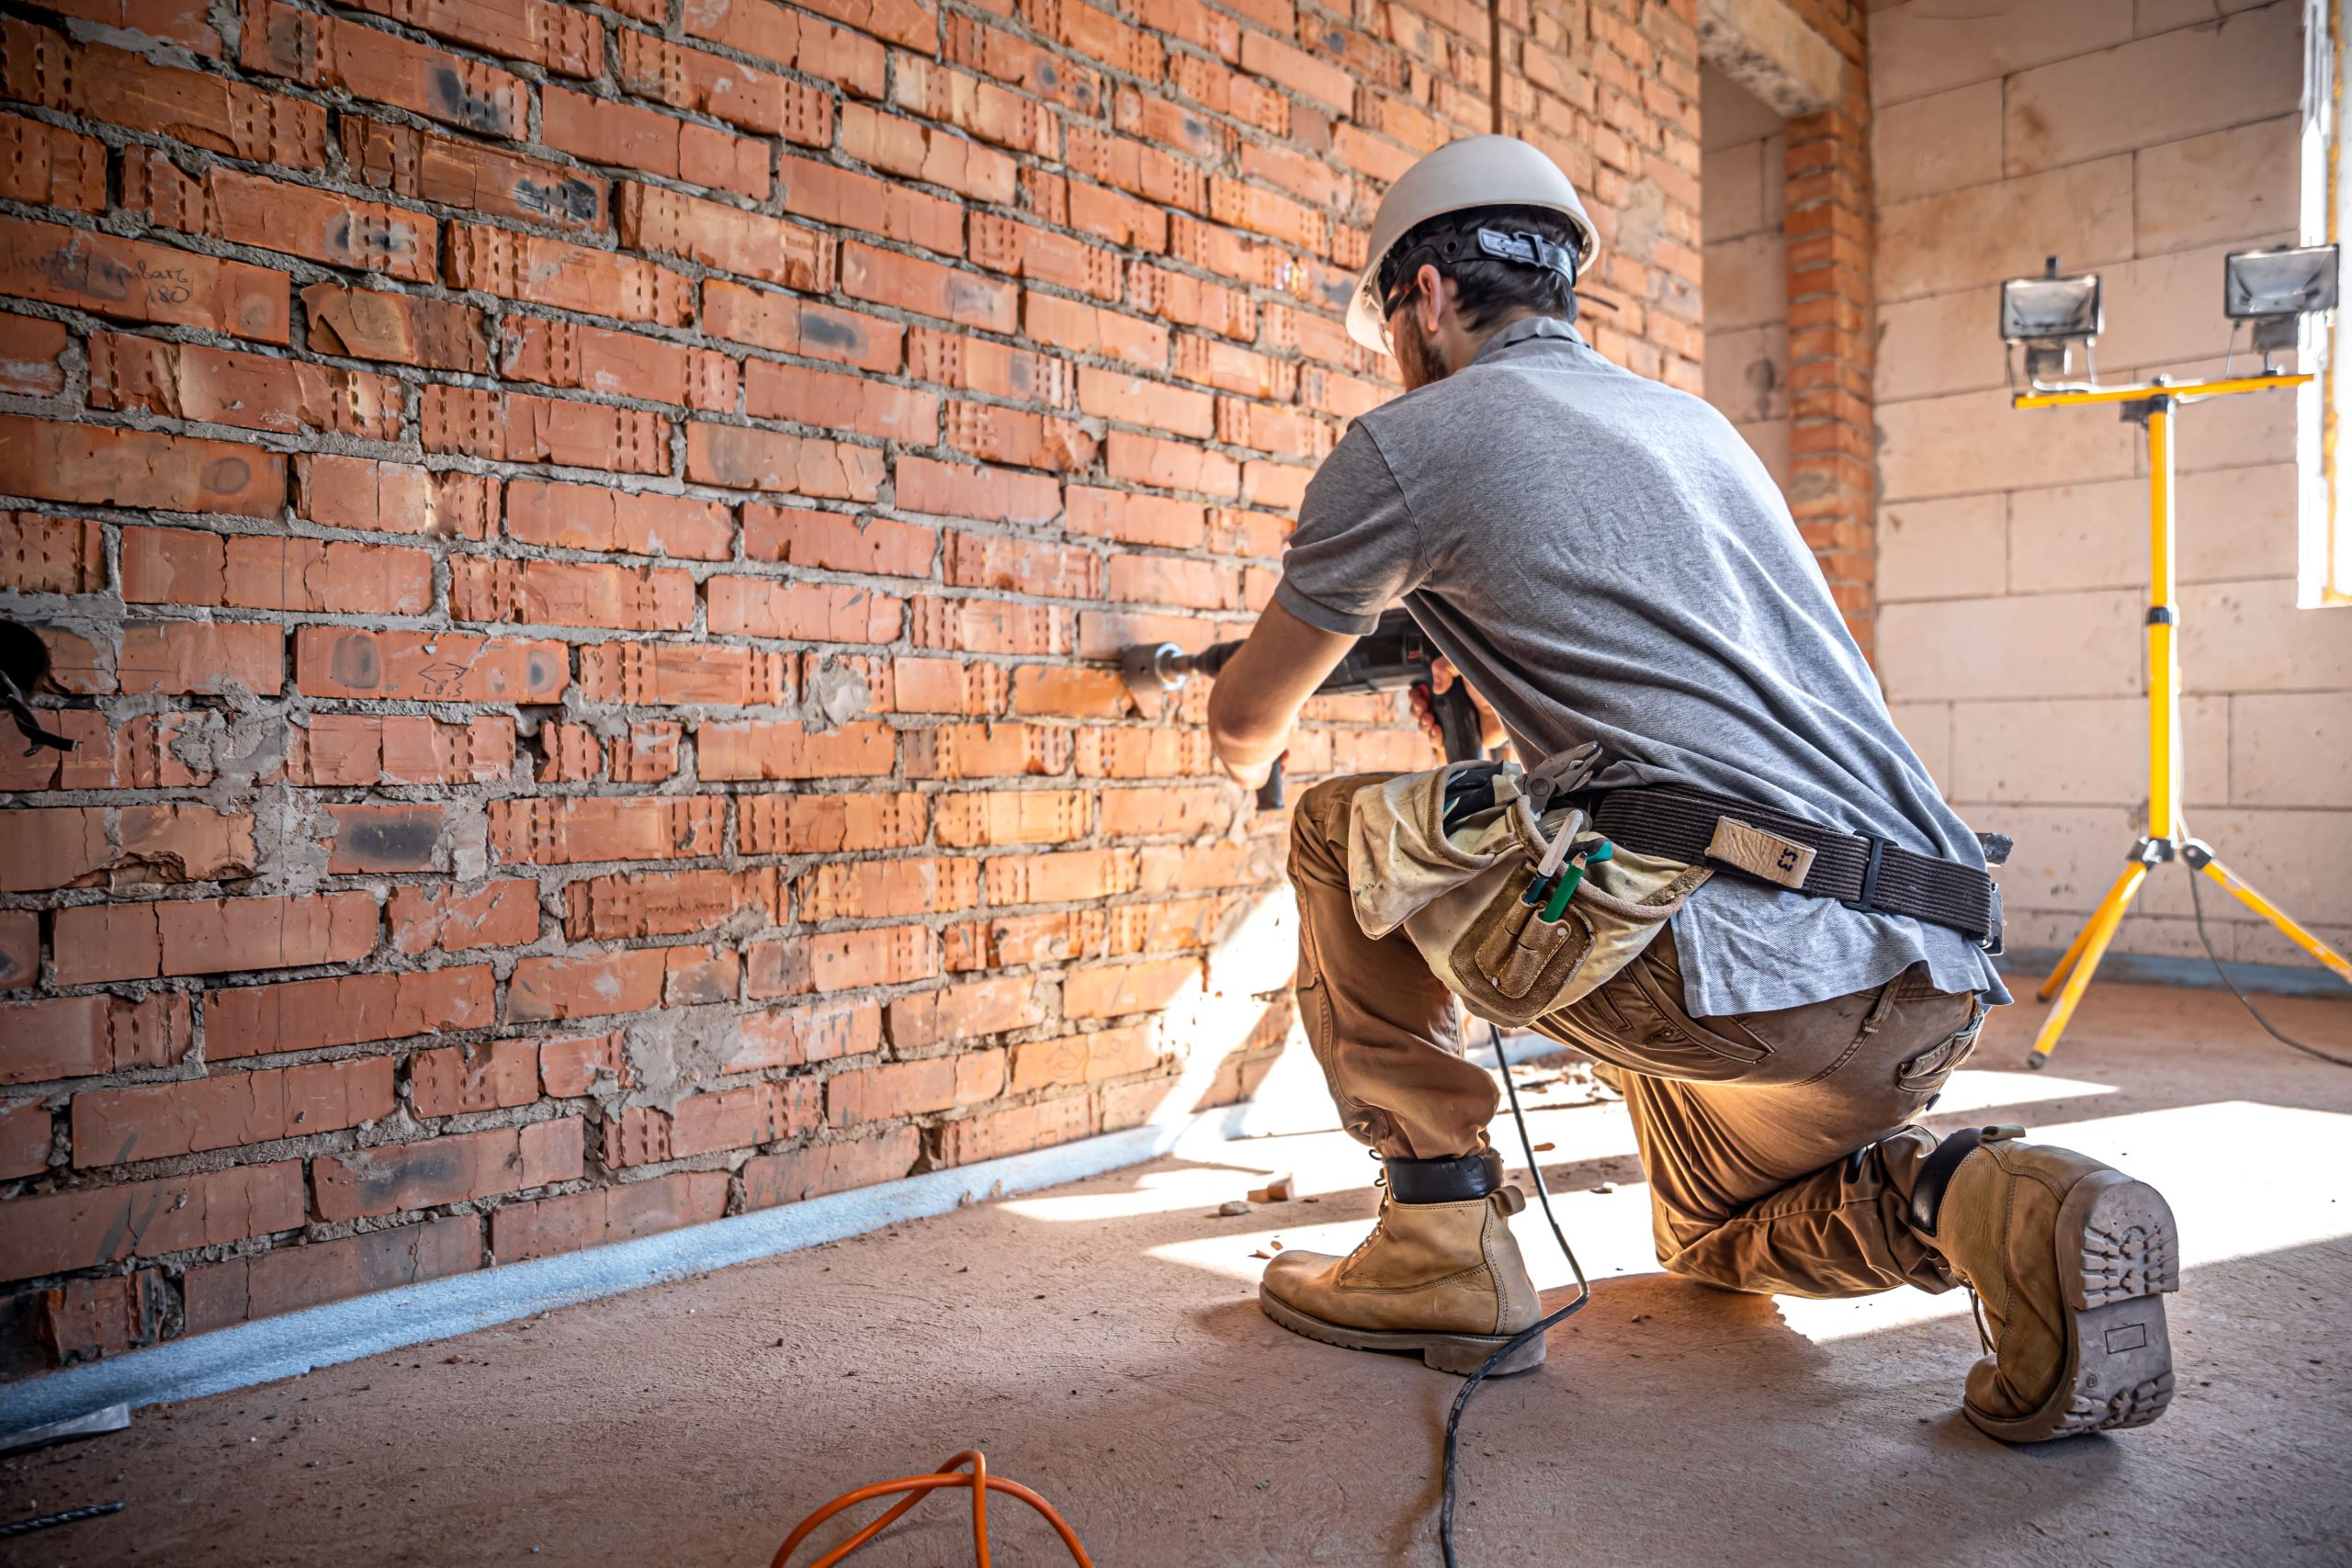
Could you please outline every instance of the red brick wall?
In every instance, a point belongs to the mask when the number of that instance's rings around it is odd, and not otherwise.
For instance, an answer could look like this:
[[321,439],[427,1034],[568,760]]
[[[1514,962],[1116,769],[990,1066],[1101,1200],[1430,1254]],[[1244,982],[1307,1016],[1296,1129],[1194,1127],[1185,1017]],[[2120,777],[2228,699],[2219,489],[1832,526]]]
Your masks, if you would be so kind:
[[[1283,0],[915,0],[276,3],[51,0],[56,19],[0,22],[0,588],[55,649],[76,754],[0,755],[0,1360],[27,1367],[1136,1124],[1199,1058],[1213,1102],[1248,1092],[1291,1020],[1207,956],[1279,866],[1281,827],[1210,778],[1197,690],[1172,715],[1137,715],[1101,660],[1129,640],[1238,634],[1271,590],[1292,506],[1346,420],[1391,390],[1337,321],[1380,189],[1422,150],[1487,125],[1487,13],[1469,0],[1363,1],[1344,14]],[[1611,243],[1598,343],[1643,372],[1699,384],[1693,0],[1505,1],[1507,115],[1583,183]],[[1427,761],[1394,702],[1327,702],[1297,740],[1296,774]],[[1165,1010],[1197,987],[1227,1005]]]

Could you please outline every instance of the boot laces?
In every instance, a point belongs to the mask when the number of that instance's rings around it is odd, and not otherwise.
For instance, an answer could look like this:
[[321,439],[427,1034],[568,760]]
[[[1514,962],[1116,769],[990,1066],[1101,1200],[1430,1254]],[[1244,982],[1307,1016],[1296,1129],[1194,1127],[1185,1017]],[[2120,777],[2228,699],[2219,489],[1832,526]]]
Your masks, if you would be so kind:
[[1986,1354],[1997,1354],[1996,1346],[1984,1316],[1981,1296],[1972,1282],[1963,1281],[1969,1295],[1973,1318],[1978,1333],[1982,1348]]

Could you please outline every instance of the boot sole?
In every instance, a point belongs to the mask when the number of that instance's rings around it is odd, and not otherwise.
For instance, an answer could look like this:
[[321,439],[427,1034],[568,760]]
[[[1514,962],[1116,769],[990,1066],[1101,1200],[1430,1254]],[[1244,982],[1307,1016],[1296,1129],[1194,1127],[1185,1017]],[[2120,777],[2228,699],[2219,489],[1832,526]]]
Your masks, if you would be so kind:
[[[1261,1286],[1259,1301],[1262,1313],[1274,1323],[1305,1337],[1351,1349],[1418,1353],[1431,1370],[1467,1377],[1514,1337],[1359,1328],[1332,1323],[1290,1306]],[[1543,1365],[1546,1358],[1546,1339],[1538,1336],[1497,1367],[1491,1375],[1499,1376],[1529,1371]]]
[[2063,1203],[2054,1239],[2059,1276],[2073,1316],[2065,1368],[2049,1401],[2026,1416],[2004,1420],[1967,1407],[1968,1419],[1989,1435],[2014,1443],[2031,1443],[2098,1431],[2147,1426],[2164,1414],[2176,1390],[2162,1295],[2179,1289],[2177,1230],[2167,1201],[2154,1189],[2115,1171],[2100,1171],[2079,1181]]

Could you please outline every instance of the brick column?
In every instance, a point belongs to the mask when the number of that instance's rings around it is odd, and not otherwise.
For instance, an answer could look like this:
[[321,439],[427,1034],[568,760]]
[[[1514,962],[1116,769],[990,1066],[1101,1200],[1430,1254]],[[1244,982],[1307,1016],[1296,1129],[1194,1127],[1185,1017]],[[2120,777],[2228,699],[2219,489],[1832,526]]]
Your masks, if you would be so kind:
[[1871,197],[1866,92],[1860,66],[1849,62],[1846,102],[1835,108],[1787,120],[1785,167],[1791,451],[1788,497],[1794,515],[1820,561],[1838,606],[1866,655],[1873,652],[1875,604],[1875,463],[1872,389]]

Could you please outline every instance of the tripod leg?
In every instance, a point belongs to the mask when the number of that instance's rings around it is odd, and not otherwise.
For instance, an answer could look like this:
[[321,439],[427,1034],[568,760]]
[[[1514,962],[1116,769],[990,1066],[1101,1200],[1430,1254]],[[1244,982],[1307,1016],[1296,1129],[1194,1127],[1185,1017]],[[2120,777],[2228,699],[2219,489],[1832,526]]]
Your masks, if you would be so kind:
[[2215,860],[2208,859],[2199,871],[2213,879],[2238,900],[2269,921],[2279,931],[2348,984],[2352,984],[2352,961],[2328,946],[2248,884],[2245,883]]
[[2078,939],[2071,964],[2061,963],[2067,978],[2034,1043],[2028,1064],[2037,1069],[2044,1066],[2085,992],[2133,896],[2148,874],[2147,863],[2136,861],[2128,865],[2092,916]]
[[2134,863],[2122,873],[2078,931],[2069,946],[2037,990],[2035,998],[2047,1003],[2065,982],[2088,946],[2092,935],[2112,905],[2127,904],[2132,895],[2127,889],[2145,869],[2144,863]]

